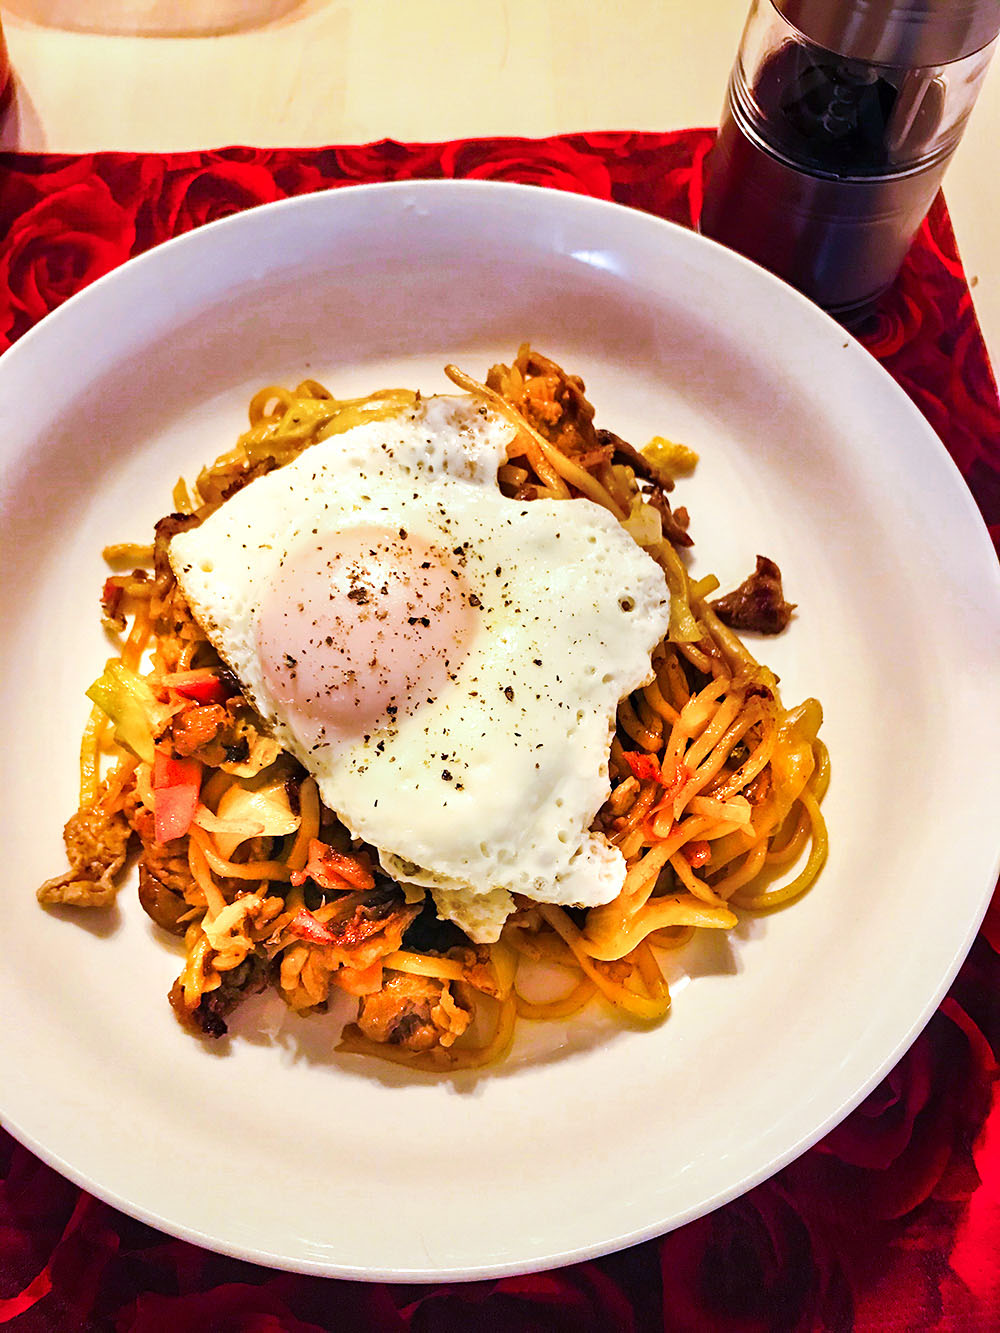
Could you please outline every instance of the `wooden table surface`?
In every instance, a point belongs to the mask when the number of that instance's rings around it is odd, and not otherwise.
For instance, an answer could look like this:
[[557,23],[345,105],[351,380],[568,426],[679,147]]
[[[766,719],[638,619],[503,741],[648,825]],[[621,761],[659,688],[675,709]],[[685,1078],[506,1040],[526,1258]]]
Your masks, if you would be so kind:
[[[601,129],[659,130],[716,123],[749,0],[350,0],[6,0],[0,8],[16,79],[17,96],[0,127],[0,147],[26,150],[77,151],[112,149],[161,151],[243,144],[268,146],[358,143],[387,136],[412,140]],[[986,338],[995,358],[1000,354],[1000,72],[993,68],[946,178],[945,189]]]

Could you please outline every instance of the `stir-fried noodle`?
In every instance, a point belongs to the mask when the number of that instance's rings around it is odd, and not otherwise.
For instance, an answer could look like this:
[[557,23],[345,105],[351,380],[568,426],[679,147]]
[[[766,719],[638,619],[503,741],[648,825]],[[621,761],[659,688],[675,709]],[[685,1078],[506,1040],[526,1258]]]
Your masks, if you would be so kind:
[[[655,1023],[671,1006],[661,959],[701,930],[734,928],[739,912],[767,910],[803,894],[824,864],[827,842],[820,804],[830,773],[815,699],[787,711],[772,673],[757,662],[709,603],[717,581],[691,581],[679,551],[690,542],[685,511],[672,511],[665,494],[673,486],[655,451],[642,455],[610,432],[596,430],[581,381],[525,346],[511,366],[495,366],[484,385],[448,366],[452,382],[508,417],[518,430],[498,477],[504,493],[522,500],[584,496],[610,510],[662,568],[671,594],[670,634],[652,653],[653,679],[620,702],[609,762],[611,793],[593,825],[624,855],[628,875],[615,901],[585,911],[518,899],[497,944],[477,945],[382,873],[370,848],[358,844],[320,800],[316,783],[272,738],[186,607],[165,553],[172,535],[203,520],[243,486],[324,438],[414,405],[417,395],[399,389],[344,402],[310,379],[293,390],[267,386],[250,403],[250,428],[190,487],[179,481],[152,547],[114,546],[102,604],[121,647],[89,694],[96,701],[80,745],[80,808],[65,828],[71,870],[41,887],[40,901],[93,906],[112,902],[130,847],[138,845],[139,901],[156,924],[185,940],[185,964],[169,996],[180,1021],[197,1033],[219,1037],[240,1000],[271,983],[300,1014],[325,1009],[333,988],[359,998],[358,1018],[343,1030],[340,1049],[434,1071],[483,1066],[505,1054],[518,1020],[565,1019],[599,997],[627,1018]],[[556,999],[528,999],[522,978],[541,962],[566,979]],[[172,837],[170,810],[189,801],[184,834]]]

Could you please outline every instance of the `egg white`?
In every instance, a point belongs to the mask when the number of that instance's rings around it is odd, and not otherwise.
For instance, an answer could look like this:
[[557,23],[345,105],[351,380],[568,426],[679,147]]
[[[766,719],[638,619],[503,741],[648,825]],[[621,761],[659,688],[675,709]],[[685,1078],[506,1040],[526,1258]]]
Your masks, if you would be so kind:
[[[621,888],[626,870],[622,855],[589,827],[609,793],[608,758],[618,700],[651,677],[650,653],[669,628],[669,599],[663,572],[604,509],[588,500],[521,502],[502,496],[495,476],[513,434],[509,422],[469,397],[425,400],[395,418],[367,423],[309,447],[298,459],[242,488],[199,527],[173,537],[169,560],[190,608],[279,740],[315,777],[323,799],[355,836],[373,845],[387,874],[431,890],[439,910],[479,942],[497,939],[516,892],[542,902],[590,906],[610,901]],[[410,531],[450,551],[460,549],[463,575],[482,603],[481,621],[464,662],[433,698],[421,698],[353,740],[317,740],[296,727],[268,690],[256,648],[256,621],[261,601],[281,562],[304,533],[331,533],[373,524]]]

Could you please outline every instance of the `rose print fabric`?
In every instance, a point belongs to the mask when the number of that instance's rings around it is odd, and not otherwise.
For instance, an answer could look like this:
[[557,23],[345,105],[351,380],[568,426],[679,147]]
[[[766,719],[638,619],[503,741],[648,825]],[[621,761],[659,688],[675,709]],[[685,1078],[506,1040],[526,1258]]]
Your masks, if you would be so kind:
[[[119,1333],[355,1333],[642,1333],[659,1329],[688,1331],[988,1329],[1000,1327],[1000,1113],[995,1094],[1000,1036],[1000,907],[996,899],[968,959],[936,1015],[896,1068],[856,1111],[811,1151],[741,1199],[654,1242],[559,1271],[487,1282],[417,1286],[343,1282],[276,1272],[178,1242],[82,1193],[0,1130],[0,1322],[21,1333],[109,1329]],[[453,176],[511,180],[609,199],[696,226],[712,132],[697,130],[663,134],[612,133],[415,145],[392,142],[316,150],[231,149],[173,154],[0,155],[0,347],[6,347],[75,292],[135,254],[210,220],[289,195],[374,181]],[[995,540],[1000,542],[1000,404],[944,204],[938,198],[897,282],[858,336],[908,393],[944,441],[974,495]]]

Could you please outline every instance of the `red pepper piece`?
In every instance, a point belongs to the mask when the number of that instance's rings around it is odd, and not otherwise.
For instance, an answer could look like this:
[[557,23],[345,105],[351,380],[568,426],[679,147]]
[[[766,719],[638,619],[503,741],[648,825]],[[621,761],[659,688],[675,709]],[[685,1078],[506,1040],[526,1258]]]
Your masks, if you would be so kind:
[[683,847],[683,854],[690,865],[694,868],[702,866],[710,859],[711,851],[709,843],[703,840],[693,840]]
[[642,752],[633,752],[623,751],[623,756],[634,776],[640,781],[649,781],[662,782],[663,778],[659,762],[654,755]]
[[309,845],[309,857],[305,870],[293,872],[291,878],[292,885],[300,885],[310,878],[321,888],[340,891],[350,888],[367,891],[375,886],[374,876],[365,861],[360,858],[342,854],[323,842],[313,839]]
[[153,787],[155,798],[155,837],[158,842],[165,843],[187,834],[198,806],[202,772],[202,765],[196,760],[188,758],[175,758],[165,751],[158,748],[155,753],[153,773]]
[[296,912],[288,924],[287,928],[291,934],[309,942],[321,945],[337,944],[337,937],[322,923],[305,908],[301,907]]
[[163,683],[183,697],[201,704],[222,703],[228,698],[228,692],[224,684],[211,669],[206,669],[175,673],[164,678]]

